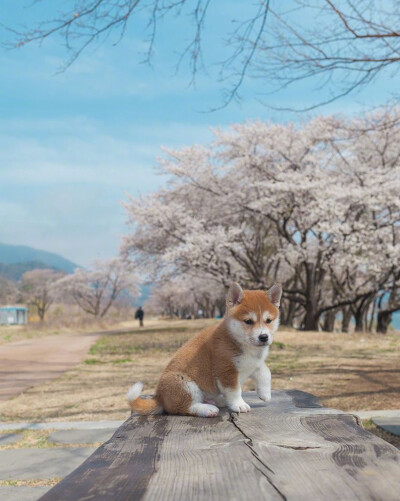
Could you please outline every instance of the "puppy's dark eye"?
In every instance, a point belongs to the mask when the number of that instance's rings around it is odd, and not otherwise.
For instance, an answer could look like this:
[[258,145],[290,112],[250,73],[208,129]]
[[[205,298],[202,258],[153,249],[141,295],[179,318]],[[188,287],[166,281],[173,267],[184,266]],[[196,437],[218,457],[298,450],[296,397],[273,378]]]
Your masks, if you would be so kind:
[[244,323],[248,325],[252,325],[254,323],[253,320],[249,319],[245,319],[247,320],[244,320]]
[[272,319],[268,318],[266,321],[267,325],[268,324],[272,322]]

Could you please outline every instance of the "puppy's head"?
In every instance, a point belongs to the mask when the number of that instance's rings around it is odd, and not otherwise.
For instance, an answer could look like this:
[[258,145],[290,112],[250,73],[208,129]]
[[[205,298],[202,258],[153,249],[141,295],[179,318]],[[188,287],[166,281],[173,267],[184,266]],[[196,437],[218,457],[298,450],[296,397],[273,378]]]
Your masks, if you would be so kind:
[[262,347],[269,346],[273,340],[273,335],[279,325],[279,307],[282,294],[282,287],[278,284],[274,284],[268,291],[254,290],[256,291],[244,290],[235,282],[229,289],[226,300],[227,307],[226,316],[229,331],[236,341],[245,345],[247,344],[258,347]]

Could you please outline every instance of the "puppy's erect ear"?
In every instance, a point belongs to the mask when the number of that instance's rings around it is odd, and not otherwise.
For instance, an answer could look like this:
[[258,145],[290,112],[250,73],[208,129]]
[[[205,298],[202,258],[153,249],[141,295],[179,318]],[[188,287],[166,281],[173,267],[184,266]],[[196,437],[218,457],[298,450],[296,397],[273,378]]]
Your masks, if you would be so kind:
[[227,306],[228,307],[232,307],[242,302],[244,293],[242,289],[238,283],[232,283],[227,294],[226,300]]
[[279,308],[282,294],[282,288],[280,284],[276,283],[271,286],[271,287],[267,292],[268,299],[276,306]]

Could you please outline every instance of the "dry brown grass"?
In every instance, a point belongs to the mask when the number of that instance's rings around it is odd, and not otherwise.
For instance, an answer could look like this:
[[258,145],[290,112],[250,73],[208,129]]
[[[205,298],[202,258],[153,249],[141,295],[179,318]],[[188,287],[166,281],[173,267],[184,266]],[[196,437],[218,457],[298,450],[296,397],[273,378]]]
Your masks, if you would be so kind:
[[34,487],[49,486],[53,486],[59,483],[63,479],[60,477],[56,477],[47,479],[17,480],[0,480],[0,486],[6,486],[19,487],[23,486]]
[[[10,326],[0,325],[0,346],[7,343],[53,335],[62,334],[74,334],[78,332],[99,332],[111,330],[123,330],[130,329],[135,330],[138,326],[138,320],[132,320],[133,312],[129,315],[111,315],[101,319],[97,319],[89,315],[76,314],[76,311],[68,321],[64,317],[62,320],[52,317],[43,323],[37,322],[31,322],[25,325],[16,325]],[[155,317],[145,318],[146,329],[154,329],[165,324],[165,320]],[[169,320],[168,325],[173,326],[182,324],[181,320]],[[129,319],[124,318],[128,316]]]
[[86,360],[60,377],[49,382],[39,385],[12,399],[0,402],[0,421],[46,421],[69,420],[123,419],[130,416],[124,396],[127,389],[134,381],[141,380],[145,383],[147,392],[151,392],[154,388],[161,371],[177,348],[198,331],[214,320],[154,322],[147,322],[147,328],[117,335],[103,335],[88,353]]
[[0,326],[0,345],[2,345],[11,342],[15,342],[28,339],[31,339],[35,337],[41,337],[54,334],[58,334],[60,331],[57,329],[41,329],[38,325],[34,324],[23,326]]
[[[130,415],[123,395],[133,382],[140,380],[144,382],[146,394],[153,392],[160,373],[178,347],[202,328],[215,320],[167,321],[160,322],[155,320],[142,330],[133,330],[128,333],[102,336],[91,349],[85,361],[55,380],[38,386],[11,400],[0,402],[0,419],[4,421],[45,421],[70,420],[125,419]],[[277,333],[268,363],[272,371],[273,389],[288,389],[295,388],[313,393],[319,397],[325,405],[343,410],[382,409],[399,408],[400,384],[400,335],[392,333],[385,336],[288,331],[283,330]],[[245,389],[252,389],[252,383],[248,382]]]
[[292,332],[282,331],[275,336],[277,341],[268,362],[273,375],[273,389],[300,389],[317,395],[325,406],[346,410],[398,409],[400,405],[400,336],[396,333],[384,335],[304,332]]
[[[75,448],[100,446],[101,442],[71,443],[61,443],[50,441],[50,434],[56,430],[50,428],[46,430],[31,430],[27,429],[23,430],[18,430],[13,433],[19,433],[19,438],[17,442],[1,446],[0,447],[0,451],[5,450],[23,449],[32,448],[39,449],[48,448]],[[0,432],[0,436],[2,434],[9,433],[9,431]]]
[[[0,325],[0,345],[8,343],[51,335],[81,332],[91,332],[130,327],[137,327],[138,321],[131,321],[134,316],[134,308],[120,310],[112,309],[105,318],[96,318],[91,315],[85,313],[77,307],[72,305],[53,305],[46,317],[44,322],[40,323],[38,317],[30,313],[29,317],[31,321],[26,325],[16,325],[10,326]],[[160,321],[155,318],[146,318],[146,324],[152,325]]]

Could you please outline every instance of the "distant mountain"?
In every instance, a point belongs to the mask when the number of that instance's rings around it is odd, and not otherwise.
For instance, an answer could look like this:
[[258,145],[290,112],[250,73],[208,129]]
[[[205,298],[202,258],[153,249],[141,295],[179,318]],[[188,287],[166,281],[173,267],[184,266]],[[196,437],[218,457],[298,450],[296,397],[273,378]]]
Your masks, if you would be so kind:
[[19,275],[21,270],[23,272],[37,268],[48,268],[60,270],[71,274],[74,270],[80,266],[59,255],[54,253],[25,246],[4,244],[0,243],[0,265],[2,268],[4,273],[0,272],[4,277],[7,272],[15,275]]
[[49,266],[41,262],[37,261],[27,261],[20,263],[14,263],[8,264],[0,263],[0,276],[4,277],[9,280],[14,281],[19,281],[24,273],[36,269],[51,269],[58,270],[57,268]]

